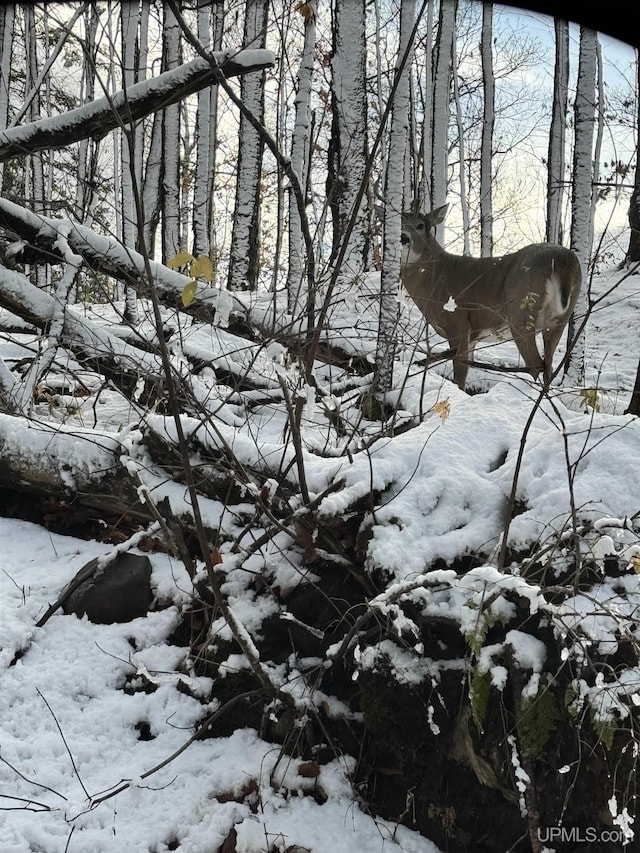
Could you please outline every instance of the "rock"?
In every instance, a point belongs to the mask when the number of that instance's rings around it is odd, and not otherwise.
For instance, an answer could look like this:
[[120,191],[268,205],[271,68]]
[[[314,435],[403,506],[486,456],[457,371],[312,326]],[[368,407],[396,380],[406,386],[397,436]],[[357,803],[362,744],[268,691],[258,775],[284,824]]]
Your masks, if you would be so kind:
[[92,560],[79,571],[63,593],[66,599],[63,605],[64,612],[68,614],[73,613],[80,617],[86,615],[91,622],[103,624],[123,623],[144,615],[148,612],[153,596],[150,584],[151,572],[151,563],[147,556],[125,553],[117,556],[104,567],[98,567],[98,559]]

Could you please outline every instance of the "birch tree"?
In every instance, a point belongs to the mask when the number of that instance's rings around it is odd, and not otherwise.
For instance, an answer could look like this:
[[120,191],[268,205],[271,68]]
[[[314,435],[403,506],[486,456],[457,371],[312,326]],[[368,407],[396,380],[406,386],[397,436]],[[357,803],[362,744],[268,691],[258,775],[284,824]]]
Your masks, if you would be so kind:
[[562,244],[563,240],[562,212],[565,194],[564,189],[566,132],[569,75],[569,26],[567,21],[555,18],[555,52],[554,85],[551,121],[549,139],[547,171],[547,213],[546,236],[547,242]]
[[[121,164],[122,232],[121,237],[123,244],[132,248],[137,244],[138,225],[134,195],[141,183],[141,163],[139,156],[136,163],[136,154],[141,148],[140,144],[136,145],[136,135],[139,141],[140,136],[133,127],[127,132],[133,135],[130,141],[125,135],[121,147]],[[140,13],[139,0],[123,0],[120,9],[121,33],[122,88],[125,92],[138,81],[137,57],[139,53],[138,32],[138,21]],[[128,286],[125,290],[125,304],[124,317],[125,321],[134,324],[138,322],[138,315],[136,291]]]
[[[13,49],[13,33],[15,14],[15,5],[3,5],[0,9],[0,129],[7,128],[9,119],[10,87]],[[4,164],[0,162],[0,192],[4,192],[3,186],[4,172]]]
[[[327,196],[332,215],[333,227],[333,258],[335,256],[342,240],[348,240],[342,271],[344,281],[357,277],[365,267],[369,253],[368,218],[364,199],[357,201],[359,188],[365,177],[367,154],[367,104],[366,81],[366,25],[365,0],[336,0],[333,23],[333,53],[331,61],[332,121],[328,163]],[[352,232],[347,233],[348,224],[354,215]]]
[[[198,107],[196,117],[196,155],[193,209],[193,256],[211,256],[213,180],[216,165],[218,95],[218,86],[213,86],[198,92]],[[219,51],[222,43],[223,23],[223,4],[219,2],[198,4],[197,17],[197,32],[200,43],[209,50]]]
[[466,156],[465,133],[460,93],[457,54],[454,49],[452,56],[452,71],[453,91],[458,138],[459,162],[460,205],[462,217],[463,237],[463,253],[468,256],[471,252],[470,245],[470,227],[465,166]]
[[[234,221],[231,242],[228,286],[230,290],[256,289],[258,277],[258,251],[260,184],[264,143],[261,137],[242,113],[240,121]],[[265,44],[268,15],[268,0],[246,0],[243,46],[250,49],[261,47]],[[260,122],[264,124],[264,74],[256,74],[241,79],[241,98],[249,110]]]
[[[316,43],[316,1],[312,0],[300,7],[304,22],[304,40],[298,76],[297,92],[294,103],[295,119],[291,145],[291,166],[298,178],[301,187],[306,187],[309,170],[309,151],[311,124],[311,110],[310,103],[314,66],[314,54]],[[287,284],[288,312],[294,317],[298,314],[300,290],[305,275],[304,266],[306,256],[301,225],[301,214],[291,189],[289,199],[289,249],[288,254],[289,266]]]
[[636,90],[635,94],[636,146],[636,164],[634,176],[634,185],[629,204],[629,210],[628,215],[630,231],[629,244],[625,259],[627,264],[634,264],[640,261],[640,168],[639,164],[640,158],[639,154],[640,148],[640,56],[636,52]]
[[432,128],[431,196],[431,208],[446,202],[447,190],[448,140],[450,110],[451,61],[454,44],[454,38],[457,4],[456,0],[441,0],[438,33],[435,50],[436,54],[434,78],[434,94]]
[[385,185],[385,208],[383,241],[384,249],[382,265],[379,321],[375,363],[375,379],[373,393],[381,398],[391,389],[393,382],[393,362],[398,314],[398,294],[400,286],[401,234],[401,213],[404,207],[404,171],[403,166],[408,139],[410,98],[409,86],[416,7],[415,0],[402,0],[400,8],[400,35],[395,74],[399,77],[393,103]]
[[419,209],[426,210],[430,205],[432,196],[431,183],[432,146],[433,142],[432,131],[433,105],[433,2],[429,2],[426,11],[426,31],[424,37],[425,51],[426,55],[424,69],[424,92],[421,159],[422,164],[418,196]]
[[572,345],[567,367],[567,381],[573,385],[581,385],[584,380],[585,338],[584,330],[580,328],[587,313],[588,299],[588,289],[586,285],[592,241],[591,222],[591,210],[593,171],[593,152],[595,117],[595,93],[597,62],[597,35],[595,31],[581,26],[578,66],[578,75],[574,111],[575,140],[574,145],[571,232],[571,247],[576,253],[581,264],[585,281],[571,321],[569,325],[568,340]]
[[[165,262],[177,255],[181,247],[180,222],[180,108],[178,104],[171,104],[163,109],[162,130],[162,257]],[[163,71],[169,71],[180,66],[180,29],[176,18],[169,4],[164,4],[163,38]]]
[[482,256],[491,256],[493,252],[493,225],[492,180],[493,135],[495,116],[495,81],[493,61],[493,3],[484,1],[481,35],[481,61],[484,99],[480,167],[480,212],[481,252]]

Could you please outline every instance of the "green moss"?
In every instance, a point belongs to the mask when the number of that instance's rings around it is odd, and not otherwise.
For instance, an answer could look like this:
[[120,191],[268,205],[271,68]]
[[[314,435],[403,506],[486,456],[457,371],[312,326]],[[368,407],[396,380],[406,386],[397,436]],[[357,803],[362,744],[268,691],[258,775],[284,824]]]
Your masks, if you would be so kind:
[[487,711],[488,703],[491,690],[491,680],[489,672],[480,672],[477,668],[473,673],[470,684],[469,692],[469,696],[472,714],[478,730],[482,730]]
[[545,680],[534,698],[529,699],[520,697],[516,704],[516,724],[522,751],[531,758],[541,758],[544,754],[545,748],[552,734],[556,730],[560,715],[556,700]]
[[390,709],[381,697],[380,692],[369,689],[364,689],[360,696],[360,706],[363,714],[365,727],[373,734],[377,735],[381,735],[388,729],[389,725]]
[[599,718],[592,710],[591,715],[591,724],[600,742],[603,743],[607,750],[612,749],[614,737],[618,727],[616,720],[613,718],[607,718],[605,719]]

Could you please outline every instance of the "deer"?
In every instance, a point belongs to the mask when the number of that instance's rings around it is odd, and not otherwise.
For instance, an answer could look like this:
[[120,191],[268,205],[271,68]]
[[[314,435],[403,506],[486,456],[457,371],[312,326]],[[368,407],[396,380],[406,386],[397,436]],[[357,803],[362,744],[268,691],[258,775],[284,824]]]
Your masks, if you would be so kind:
[[[476,341],[513,339],[529,373],[537,380],[542,372],[544,387],[548,389],[553,371],[553,357],[563,332],[571,316],[580,291],[582,277],[580,264],[574,253],[558,244],[542,243],[529,245],[511,254],[481,258],[454,255],[446,251],[435,239],[435,227],[443,221],[449,205],[444,205],[426,214],[402,212],[401,279],[407,291],[429,324],[448,341],[452,353],[454,381],[463,392]],[[544,357],[540,356],[536,340],[537,332],[542,332]]]

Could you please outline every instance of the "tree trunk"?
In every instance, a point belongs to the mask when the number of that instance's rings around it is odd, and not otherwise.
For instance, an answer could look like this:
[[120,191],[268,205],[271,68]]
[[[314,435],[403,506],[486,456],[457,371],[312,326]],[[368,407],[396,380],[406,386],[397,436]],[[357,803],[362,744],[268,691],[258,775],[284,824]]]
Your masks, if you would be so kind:
[[433,207],[431,184],[432,147],[433,139],[433,10],[434,4],[430,1],[427,8],[427,15],[425,41],[425,64],[423,90],[424,90],[422,136],[421,165],[418,199],[418,209],[425,211]]
[[[9,119],[9,106],[13,49],[13,33],[15,14],[15,5],[3,5],[0,9],[0,78],[2,82],[0,89],[0,128],[7,128]],[[4,164],[0,162],[0,193],[4,193]]]
[[459,81],[457,57],[456,51],[452,53],[452,71],[453,89],[459,145],[459,162],[460,206],[462,215],[463,235],[463,254],[471,255],[470,242],[470,227],[465,166],[466,157],[465,134],[459,88]]
[[562,212],[564,197],[565,149],[569,72],[569,26],[567,21],[555,19],[555,56],[554,89],[548,152],[547,177],[547,209],[546,242],[562,244],[564,239]]
[[[179,104],[172,104],[164,109],[162,127],[162,258],[165,263],[176,256],[181,249],[180,218],[180,109]],[[180,30],[176,19],[168,4],[164,4],[163,38],[163,71],[168,71],[180,66]]]
[[412,39],[416,13],[415,0],[402,0],[400,10],[400,35],[395,74],[401,76],[393,103],[385,185],[384,248],[382,265],[379,322],[375,361],[375,378],[373,392],[380,400],[393,386],[393,370],[398,314],[398,294],[400,286],[401,236],[401,212],[404,208],[404,171],[403,166],[408,137],[410,101],[409,86],[413,46]]
[[[370,240],[366,204],[363,198],[355,210],[358,189],[365,178],[367,151],[366,47],[365,41],[366,25],[365,0],[337,0],[334,11],[333,40],[333,54],[331,62],[332,120],[328,167],[327,196],[332,215],[333,227],[332,258],[335,257],[342,242],[347,239],[347,249],[342,266],[341,276],[342,282],[351,282],[361,274],[367,264]],[[345,232],[355,211],[354,228],[349,235]]]
[[[230,249],[228,286],[230,290],[256,290],[258,281],[259,261],[258,257],[259,243],[260,181],[262,172],[263,140],[242,113],[240,117],[235,209]],[[263,47],[265,43],[269,4],[267,0],[246,0],[243,46],[249,49]],[[264,74],[243,77],[241,81],[241,99],[256,118],[263,124],[264,118]]]
[[[134,138],[129,138],[129,134],[135,134],[134,127],[130,127],[123,135],[121,146],[121,179],[120,183],[122,204],[122,228],[121,239],[125,246],[134,247],[136,243],[138,228],[134,195],[139,189],[141,175],[136,173],[134,159],[137,148]],[[125,92],[138,81],[137,65],[138,43],[138,21],[140,13],[139,0],[125,0],[121,5],[120,12],[121,20],[122,88]],[[124,321],[133,325],[139,323],[139,316],[135,290],[129,286],[125,288],[125,298]]]
[[[432,132],[433,137],[432,148],[431,181],[432,192],[431,199],[432,208],[446,202],[447,190],[448,136],[450,113],[451,61],[454,46],[455,24],[457,4],[456,0],[442,0],[440,8],[439,26],[436,47],[436,56],[434,80],[434,102]],[[437,239],[442,240],[443,226],[438,226]]]
[[495,117],[495,83],[492,48],[493,38],[493,3],[484,1],[481,41],[481,54],[484,100],[480,171],[480,217],[481,239],[481,255],[487,257],[493,255],[493,219],[492,196],[492,174],[493,132]]
[[[637,161],[637,155],[634,182],[634,186],[630,200],[628,214],[630,230],[629,244],[625,259],[627,264],[635,263],[640,261],[640,168]],[[640,55],[636,54],[636,139],[640,142]]]
[[[304,17],[304,41],[298,76],[298,83],[295,101],[295,122],[292,136],[291,151],[291,165],[299,180],[301,187],[305,188],[310,167],[309,163],[311,116],[310,102],[314,65],[314,54],[316,42],[316,1],[312,0],[305,4],[306,10]],[[306,256],[301,225],[301,214],[291,189],[289,195],[289,266],[287,282],[288,313],[294,318],[298,315],[300,294],[305,276],[305,266]]]
[[568,346],[570,353],[566,370],[566,377],[569,384],[578,386],[584,383],[585,330],[580,328],[588,310],[588,289],[587,284],[592,237],[591,228],[591,211],[595,114],[595,93],[597,62],[597,33],[581,26],[579,55],[578,76],[574,112],[575,138],[574,150],[571,235],[571,247],[576,253],[582,267],[584,283],[568,329]]

